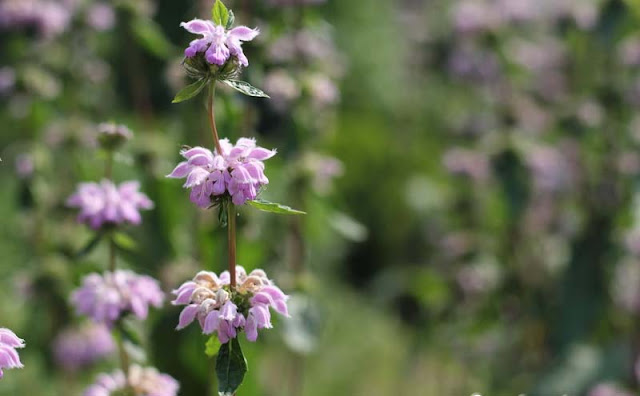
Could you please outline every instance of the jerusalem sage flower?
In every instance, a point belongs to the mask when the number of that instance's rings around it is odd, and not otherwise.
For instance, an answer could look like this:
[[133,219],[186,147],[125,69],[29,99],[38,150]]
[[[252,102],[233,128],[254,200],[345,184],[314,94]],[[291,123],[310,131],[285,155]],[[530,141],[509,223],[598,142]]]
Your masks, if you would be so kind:
[[228,193],[231,197],[234,205],[242,205],[248,200],[256,199],[261,186],[268,184],[269,180],[264,173],[264,165],[263,161],[274,156],[276,151],[255,146],[255,140],[246,138],[240,138],[235,145],[231,145],[227,139],[221,139],[220,143],[223,153],[212,152],[204,147],[196,147],[180,152],[187,160],[180,163],[167,177],[174,178],[187,178],[184,187],[191,189],[190,200],[202,208],[207,208],[213,204],[212,198]]
[[281,290],[270,281],[263,270],[258,269],[251,271],[248,275],[242,266],[236,266],[236,280],[237,286],[234,291],[229,288],[230,280],[230,275],[228,271],[224,271],[219,277],[213,272],[201,271],[190,281],[184,283],[173,293],[176,297],[172,305],[187,305],[181,312],[177,328],[182,329],[197,319],[204,334],[217,333],[220,342],[224,344],[236,337],[238,331],[245,330],[247,339],[251,341],[256,341],[259,329],[272,327],[269,306],[284,316],[289,316],[286,302],[288,298]]
[[139,275],[127,270],[117,270],[113,272],[107,272],[103,275],[93,273],[86,276],[81,287],[72,293],[71,300],[77,312],[88,316],[96,322],[112,326],[114,322],[127,313],[132,313],[139,319],[145,319],[148,314],[149,305],[160,308],[164,300],[164,294],[160,288],[157,281],[149,276]]
[[17,353],[16,348],[21,348],[25,346],[24,340],[18,338],[14,332],[5,328],[0,328],[0,378],[3,378],[3,369],[22,368],[23,366]]
[[77,221],[86,223],[94,229],[98,229],[105,225],[119,225],[125,223],[137,225],[141,223],[140,209],[153,209],[153,202],[144,194],[138,191],[139,183],[135,181],[124,182],[118,186],[108,180],[104,180],[99,183],[80,183],[76,191],[67,201],[68,206],[81,209]]
[[110,374],[100,374],[95,383],[88,387],[83,394],[83,396],[112,396],[125,394],[127,389],[133,390],[135,396],[177,396],[179,388],[179,383],[171,376],[158,372],[155,368],[149,367],[142,367],[134,364],[129,367],[127,378],[120,369]]
[[66,370],[74,371],[91,364],[115,351],[115,343],[108,328],[104,325],[91,322],[87,322],[80,326],[67,329],[58,335],[54,341],[53,349],[55,361]]
[[189,58],[196,56],[199,53],[204,53],[205,58],[208,63],[220,66],[224,65],[230,57],[236,57],[242,66],[248,66],[248,60],[245,55],[241,46],[243,41],[252,41],[260,32],[256,29],[252,29],[245,26],[239,26],[227,31],[226,26],[216,25],[213,21],[207,20],[195,19],[188,22],[183,22],[179,25],[183,27],[191,33],[202,35],[201,38],[193,40],[185,50],[185,56]]

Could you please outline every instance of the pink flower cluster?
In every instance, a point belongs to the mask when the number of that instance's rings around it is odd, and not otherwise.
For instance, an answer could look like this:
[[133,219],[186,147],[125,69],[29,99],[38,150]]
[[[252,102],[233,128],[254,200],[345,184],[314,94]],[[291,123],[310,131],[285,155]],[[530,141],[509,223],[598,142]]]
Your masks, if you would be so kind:
[[202,147],[196,147],[181,151],[181,155],[187,159],[179,164],[167,177],[174,178],[186,178],[184,188],[191,188],[190,200],[200,207],[207,208],[211,206],[213,197],[223,195],[226,191],[232,198],[233,205],[242,205],[248,200],[255,199],[261,186],[268,184],[269,180],[264,173],[264,165],[263,161],[274,156],[277,151],[255,146],[255,139],[240,138],[234,146],[226,139],[221,139],[220,143],[223,153],[214,152]]
[[108,180],[103,180],[99,183],[80,183],[75,193],[68,198],[67,206],[81,209],[77,220],[87,224],[95,230],[105,225],[119,225],[125,223],[138,225],[141,221],[140,209],[153,209],[153,202],[144,194],[139,191],[139,183],[135,181],[124,182],[118,186]]
[[102,275],[95,273],[87,275],[83,280],[82,286],[71,294],[71,300],[78,313],[89,316],[96,322],[105,324],[109,327],[123,315],[130,312],[140,319],[145,319],[148,314],[149,304],[157,308],[161,307],[164,300],[164,294],[156,280],[148,276],[135,274],[134,272],[126,270],[117,270],[113,272],[106,272]]
[[86,389],[82,396],[113,396],[122,394],[127,388],[132,389],[135,395],[140,396],[178,396],[179,384],[173,377],[166,374],[159,373],[155,368],[147,367],[144,368],[134,364],[129,367],[127,378],[122,371],[118,370],[110,374],[100,374],[95,383]]
[[173,292],[176,297],[172,305],[186,305],[180,315],[177,329],[182,329],[197,319],[204,334],[217,333],[220,343],[225,343],[236,337],[238,331],[244,330],[249,341],[256,341],[259,329],[272,327],[269,306],[277,312],[288,317],[287,301],[288,297],[276,286],[270,281],[263,270],[257,269],[247,274],[244,268],[236,265],[236,290],[229,290],[230,276],[228,271],[224,271],[219,277],[213,272],[201,271],[190,281],[186,282]]
[[73,371],[77,370],[82,367],[89,365],[111,354],[115,349],[115,344],[108,328],[104,325],[91,322],[87,322],[79,327],[67,329],[58,335],[54,341],[53,348],[55,361],[66,370]]
[[213,22],[209,20],[194,19],[188,22],[183,22],[179,25],[183,27],[191,33],[202,35],[202,38],[193,40],[185,51],[185,56],[190,58],[195,56],[198,53],[204,53],[205,58],[208,63],[221,66],[225,64],[230,57],[235,56],[242,66],[248,66],[248,60],[245,55],[241,46],[243,41],[252,41],[260,32],[256,29],[252,29],[245,26],[239,26],[227,31],[223,26],[217,25]]
[[24,341],[16,336],[16,334],[10,330],[5,328],[0,328],[0,378],[3,378],[3,369],[22,368],[23,366],[17,353],[16,348],[21,348],[25,346]]

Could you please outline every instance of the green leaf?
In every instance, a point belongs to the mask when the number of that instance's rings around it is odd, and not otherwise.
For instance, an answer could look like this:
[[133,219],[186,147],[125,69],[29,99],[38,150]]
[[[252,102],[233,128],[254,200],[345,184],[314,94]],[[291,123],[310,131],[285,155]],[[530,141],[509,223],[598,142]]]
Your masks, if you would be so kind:
[[137,18],[132,24],[133,33],[138,43],[148,51],[156,56],[160,58],[167,58],[171,53],[171,45],[169,41],[164,35],[161,27],[157,23],[150,19],[142,18]]
[[102,238],[104,234],[102,232],[98,232],[93,238],[88,241],[86,245],[75,254],[75,258],[78,259],[83,257],[90,253],[98,244]]
[[222,344],[218,352],[218,356],[216,360],[216,374],[218,381],[218,385],[219,395],[224,396],[232,396],[241,384],[247,371],[247,363],[237,338],[234,338],[225,344]]
[[113,235],[113,241],[120,249],[132,251],[136,250],[137,244],[135,240],[130,236],[124,233],[120,232],[115,232]]
[[185,87],[177,93],[172,102],[173,103],[179,103],[185,101],[194,97],[199,94],[208,83],[208,79],[203,78]]
[[227,22],[226,27],[227,30],[231,29],[235,21],[235,16],[232,10],[229,10],[229,17]]
[[253,86],[246,82],[237,80],[221,80],[225,83],[234,89],[246,95],[256,97],[261,97],[270,98],[267,94],[261,90]]
[[249,205],[262,211],[274,213],[279,214],[285,214],[298,215],[305,214],[307,213],[299,210],[293,209],[291,207],[276,203],[275,203],[260,199],[246,201]]
[[143,343],[143,331],[140,324],[141,322],[133,320],[129,318],[123,318],[117,323],[117,327],[120,336],[122,340],[130,343],[136,346],[141,346]]
[[219,206],[218,219],[221,227],[226,227],[228,223],[228,216],[227,207],[228,203],[226,201],[226,200],[221,202]]
[[212,357],[216,355],[221,345],[217,336],[216,335],[212,335],[208,340],[205,345],[205,353],[208,357]]
[[216,0],[213,6],[212,11],[212,18],[215,23],[224,27],[226,27],[230,18],[229,15],[229,11],[225,5],[219,0]]

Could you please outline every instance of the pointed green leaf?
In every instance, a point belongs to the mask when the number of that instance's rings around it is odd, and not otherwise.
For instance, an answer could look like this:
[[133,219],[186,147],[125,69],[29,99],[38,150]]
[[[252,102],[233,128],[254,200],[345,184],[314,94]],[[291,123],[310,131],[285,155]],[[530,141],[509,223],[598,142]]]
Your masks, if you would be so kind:
[[134,345],[139,346],[143,344],[143,330],[139,321],[133,320],[129,318],[124,318],[117,322],[117,329],[122,340],[130,343]]
[[227,205],[228,205],[224,200],[219,206],[218,218],[220,226],[224,228],[225,227],[227,226],[228,222],[228,218]]
[[208,340],[205,345],[205,353],[208,357],[212,357],[216,355],[221,345],[217,336],[216,335],[212,335]]
[[247,371],[247,363],[240,346],[239,342],[237,338],[233,338],[229,342],[222,344],[218,352],[218,356],[216,360],[216,375],[218,379],[218,385],[219,395],[224,396],[232,396],[241,384]]
[[226,29],[228,30],[231,29],[235,21],[235,16],[232,10],[228,10],[229,14],[228,20],[226,25]]
[[212,11],[212,18],[216,25],[220,25],[226,27],[229,20],[229,11],[225,5],[219,0],[216,0],[213,6]]
[[122,232],[115,232],[113,235],[113,240],[117,247],[121,248],[120,249],[132,251],[136,250],[137,244],[135,240],[129,235]]
[[208,79],[203,78],[185,87],[177,93],[175,97],[171,103],[178,103],[192,98],[199,94],[208,83]]
[[223,82],[238,91],[246,95],[256,97],[261,97],[270,98],[267,94],[261,90],[253,86],[246,82],[237,80],[223,80]]
[[261,199],[247,201],[247,204],[262,211],[280,214],[288,214],[295,215],[306,214],[306,212],[297,210],[285,205],[280,204],[271,202]]

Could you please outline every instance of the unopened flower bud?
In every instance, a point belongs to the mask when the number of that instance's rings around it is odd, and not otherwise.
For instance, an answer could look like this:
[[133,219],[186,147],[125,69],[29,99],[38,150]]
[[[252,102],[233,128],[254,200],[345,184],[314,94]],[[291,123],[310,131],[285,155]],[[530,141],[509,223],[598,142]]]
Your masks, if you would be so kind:
[[98,141],[101,147],[107,150],[112,151],[123,145],[126,141],[132,138],[133,134],[131,130],[126,126],[113,123],[103,123],[98,126]]

